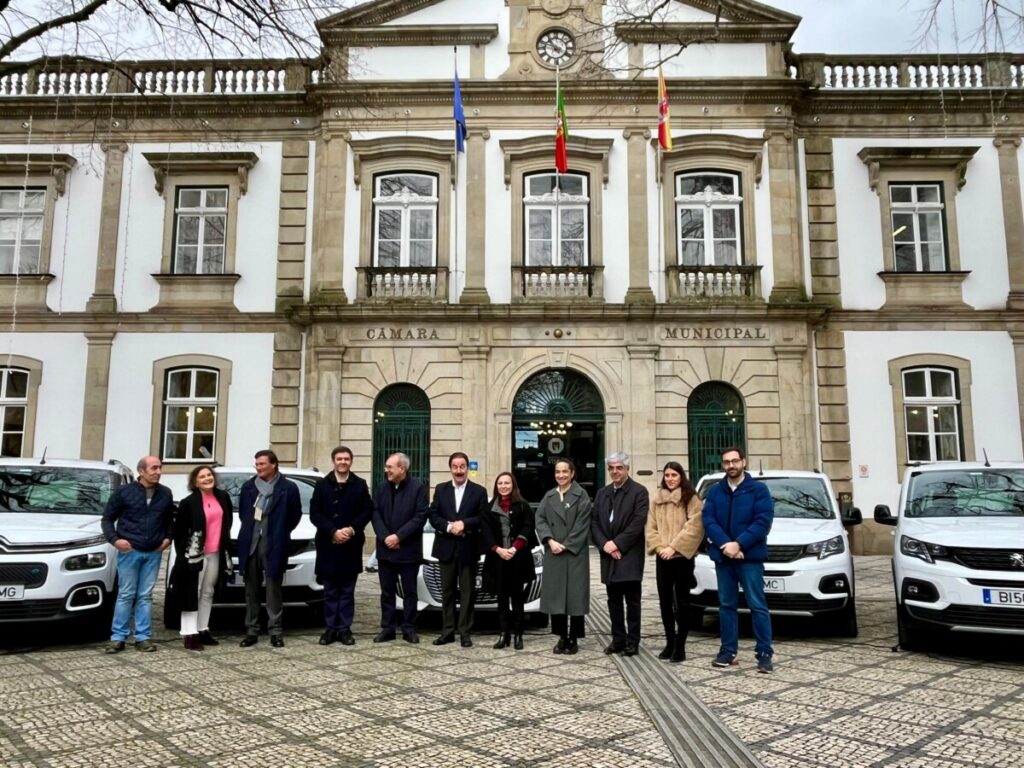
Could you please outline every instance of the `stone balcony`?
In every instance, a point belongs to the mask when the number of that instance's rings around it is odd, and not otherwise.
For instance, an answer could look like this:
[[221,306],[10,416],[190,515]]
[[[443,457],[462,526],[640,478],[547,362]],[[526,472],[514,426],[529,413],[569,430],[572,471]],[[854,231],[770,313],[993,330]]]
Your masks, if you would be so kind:
[[603,301],[603,268],[595,266],[563,267],[537,267],[516,266],[512,267],[513,287],[512,297],[514,302],[575,301]]
[[403,300],[444,303],[448,301],[448,269],[444,267],[360,267],[356,269],[359,276],[357,300],[368,301],[388,301]]
[[705,300],[740,301],[746,302],[762,300],[760,273],[761,265],[689,266],[674,265],[667,267],[667,301],[676,303]]

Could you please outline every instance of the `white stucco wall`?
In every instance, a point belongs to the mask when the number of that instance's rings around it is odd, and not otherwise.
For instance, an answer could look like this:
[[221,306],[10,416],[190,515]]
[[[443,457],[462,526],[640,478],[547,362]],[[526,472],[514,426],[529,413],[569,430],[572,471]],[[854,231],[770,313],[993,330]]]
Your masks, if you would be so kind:
[[[979,459],[984,448],[991,460],[1022,460],[1022,451],[1013,347],[1006,332],[944,332],[848,331],[844,333],[847,364],[851,459],[856,503],[868,515],[875,504],[884,503],[896,508],[903,468],[897,465],[894,416],[888,366],[890,360],[912,354],[941,354],[970,360],[974,444],[978,455],[964,457],[969,460]],[[868,477],[859,477],[860,465],[868,465]]]
[[234,465],[250,463],[253,452],[269,444],[269,425],[273,362],[273,334],[124,333],[115,337],[111,354],[106,440],[106,455],[119,458],[133,466],[135,461],[150,450],[152,411],[154,394],[153,365],[156,360],[177,355],[204,354],[232,360],[232,376],[228,392],[227,437],[225,463]]
[[188,152],[249,151],[258,154],[259,160],[249,173],[248,192],[238,200],[235,269],[241,276],[235,287],[235,304],[240,311],[274,311],[275,297],[282,147],[279,142],[247,143],[227,144],[189,143],[135,144],[126,155],[121,206],[121,222],[115,283],[115,294],[123,311],[147,311],[159,301],[159,286],[151,274],[160,272],[164,232],[164,219],[167,201],[156,192],[153,169],[142,155],[146,152]]
[[33,333],[0,333],[0,366],[7,365],[7,355],[18,355],[38,360],[43,364],[39,389],[34,440],[34,454],[40,457],[45,449],[50,458],[79,458],[84,401],[87,354],[87,341],[82,333]]
[[[990,139],[959,138],[955,139],[902,139],[858,138],[833,140],[833,150],[843,307],[849,309],[879,309],[885,302],[885,284],[876,274],[884,269],[879,196],[869,188],[867,167],[856,154],[865,146],[977,146],[978,150],[967,167],[966,185],[955,196],[961,269],[972,272],[963,283],[964,302],[977,309],[1004,308],[1009,286],[997,152]],[[945,189],[947,200],[956,190]]]

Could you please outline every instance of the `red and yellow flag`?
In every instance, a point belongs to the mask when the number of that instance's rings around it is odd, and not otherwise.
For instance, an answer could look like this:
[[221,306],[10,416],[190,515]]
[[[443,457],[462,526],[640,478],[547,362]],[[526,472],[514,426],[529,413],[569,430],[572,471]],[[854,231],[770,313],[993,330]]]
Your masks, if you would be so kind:
[[559,173],[564,173],[568,172],[567,149],[566,143],[569,136],[564,103],[559,83],[556,80],[556,111],[555,138],[555,166]]
[[661,67],[659,65],[658,92],[658,105],[659,115],[658,136],[659,144],[664,151],[672,151],[672,140],[670,118],[669,96]]

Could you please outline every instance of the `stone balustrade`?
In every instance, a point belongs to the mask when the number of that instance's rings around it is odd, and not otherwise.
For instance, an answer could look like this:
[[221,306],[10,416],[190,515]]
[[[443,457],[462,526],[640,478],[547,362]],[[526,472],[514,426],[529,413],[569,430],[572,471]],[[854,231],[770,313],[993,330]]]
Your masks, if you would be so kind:
[[914,90],[947,89],[1024,88],[1024,54],[986,54],[846,55],[803,54],[789,56],[790,74],[795,78],[807,80],[813,88],[836,90],[910,89]]
[[359,267],[360,278],[357,298],[364,300],[383,300],[392,301],[397,299],[448,302],[448,269],[441,267]]
[[761,300],[760,265],[688,266],[674,265],[667,268],[668,301],[681,302],[708,299],[737,300]]
[[513,271],[513,297],[515,301],[574,300],[603,300],[602,269],[594,266],[558,267],[514,266]]

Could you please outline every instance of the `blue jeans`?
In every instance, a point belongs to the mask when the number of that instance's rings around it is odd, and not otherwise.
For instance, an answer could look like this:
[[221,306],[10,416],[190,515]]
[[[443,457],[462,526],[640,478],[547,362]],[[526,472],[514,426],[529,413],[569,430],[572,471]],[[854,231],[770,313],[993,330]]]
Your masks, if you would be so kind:
[[162,553],[158,551],[144,552],[134,549],[127,552],[117,552],[118,592],[114,609],[111,632],[111,641],[126,641],[130,633],[130,623],[134,612],[134,635],[136,643],[151,638],[152,595],[160,565]]
[[751,613],[753,632],[756,640],[755,655],[772,657],[772,634],[771,621],[764,594],[763,583],[764,563],[729,559],[716,564],[716,571],[720,612],[721,652],[735,657],[738,651],[738,613],[739,585],[742,584],[747,604]]

